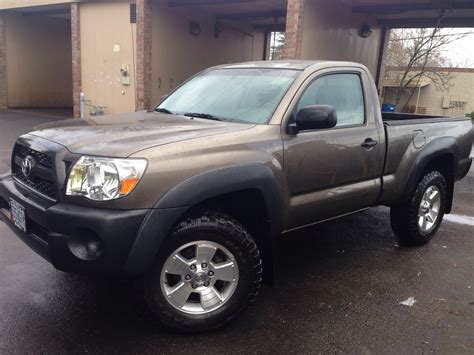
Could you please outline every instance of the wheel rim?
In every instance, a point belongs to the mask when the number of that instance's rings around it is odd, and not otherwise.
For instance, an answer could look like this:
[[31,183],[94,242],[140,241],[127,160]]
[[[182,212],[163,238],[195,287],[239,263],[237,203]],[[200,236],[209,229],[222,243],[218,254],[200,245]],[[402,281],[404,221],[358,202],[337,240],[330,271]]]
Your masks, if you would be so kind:
[[233,255],[224,247],[217,243],[209,241],[195,241],[182,246],[175,250],[168,258],[163,267],[161,275],[161,289],[167,301],[175,308],[185,313],[192,314],[207,314],[223,306],[231,297],[237,287],[239,272],[237,263]]
[[435,186],[431,186],[426,189],[421,200],[418,215],[418,225],[421,230],[427,232],[431,231],[435,225],[439,217],[441,202],[441,194],[439,188]]

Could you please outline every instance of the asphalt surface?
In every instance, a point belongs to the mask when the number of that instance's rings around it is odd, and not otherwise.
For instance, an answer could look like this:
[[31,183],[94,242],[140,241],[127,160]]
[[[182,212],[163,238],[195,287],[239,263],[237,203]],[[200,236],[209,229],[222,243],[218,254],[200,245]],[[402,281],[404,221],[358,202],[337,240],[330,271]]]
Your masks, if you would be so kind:
[[[28,248],[0,222],[0,353],[62,353],[66,352],[175,353],[325,353],[329,352],[366,353],[474,353],[474,212],[474,169],[470,170],[469,176],[457,184],[452,222],[445,220],[435,238],[429,245],[419,248],[400,248],[390,228],[388,208],[380,207],[286,236],[279,241],[278,274],[275,288],[265,288],[250,309],[223,330],[198,335],[180,335],[164,331],[152,320],[136,291],[136,285],[130,282],[70,275],[57,271]],[[0,172],[7,170],[12,145],[18,134],[37,124],[47,122],[48,118],[21,114],[0,112]],[[410,297],[417,299],[413,307],[398,304]],[[459,218],[455,215],[467,216],[472,219]]]

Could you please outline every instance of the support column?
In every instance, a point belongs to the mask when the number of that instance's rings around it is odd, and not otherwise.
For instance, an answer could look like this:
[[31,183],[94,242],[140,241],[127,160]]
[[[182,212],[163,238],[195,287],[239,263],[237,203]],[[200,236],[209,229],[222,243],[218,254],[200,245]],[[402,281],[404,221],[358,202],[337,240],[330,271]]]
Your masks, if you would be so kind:
[[302,40],[303,34],[303,18],[304,4],[305,0],[288,0],[287,11],[286,25],[285,38],[285,45],[283,53],[283,58],[288,60],[297,59],[301,59]]
[[380,99],[383,100],[383,89],[385,74],[386,65],[385,62],[385,53],[387,52],[390,41],[391,29],[383,25],[381,32],[381,36],[380,41],[377,62],[377,70],[375,78],[375,82],[377,86],[379,93]]
[[136,77],[136,110],[144,110],[149,109],[151,104],[152,58],[152,5],[151,0],[136,0],[137,16],[137,44]]
[[82,90],[81,58],[81,46],[80,23],[80,3],[72,3],[71,6],[71,30],[72,52],[72,68],[73,90],[73,109],[75,118],[80,118],[80,94]]
[[2,12],[0,12],[0,109],[6,109],[8,101],[7,88],[8,90],[7,83],[7,76],[6,55],[6,45],[5,28],[5,24],[4,17]]

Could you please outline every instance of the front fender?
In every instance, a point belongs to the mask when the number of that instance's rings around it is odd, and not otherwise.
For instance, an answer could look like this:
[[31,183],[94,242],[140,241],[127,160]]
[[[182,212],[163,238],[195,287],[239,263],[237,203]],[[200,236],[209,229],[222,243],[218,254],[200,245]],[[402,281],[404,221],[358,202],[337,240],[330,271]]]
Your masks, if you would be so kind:
[[267,166],[259,164],[250,164],[219,169],[192,176],[169,190],[156,204],[147,215],[140,228],[138,235],[130,252],[124,270],[127,274],[136,275],[143,273],[151,268],[155,260],[161,245],[172,229],[189,209],[209,199],[234,192],[252,189],[258,190],[263,196],[270,222],[272,238],[280,234],[283,228],[283,210],[277,180],[272,170]]

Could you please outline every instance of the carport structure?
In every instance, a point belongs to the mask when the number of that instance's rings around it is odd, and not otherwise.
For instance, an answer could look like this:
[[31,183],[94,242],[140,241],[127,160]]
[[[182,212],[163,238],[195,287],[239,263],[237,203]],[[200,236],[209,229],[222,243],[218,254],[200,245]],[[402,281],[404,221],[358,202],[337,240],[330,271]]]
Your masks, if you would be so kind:
[[0,27],[3,31],[0,41],[3,45],[3,55],[0,55],[1,79],[0,100],[11,108],[46,108],[65,109],[72,108],[73,104],[72,81],[71,17],[69,4],[54,4],[46,7],[29,7],[13,8],[0,14]]
[[[293,59],[349,60],[363,63],[369,68],[380,90],[382,86],[381,80],[384,76],[383,58],[390,36],[390,30],[395,28],[466,27],[474,27],[474,1],[470,0],[346,0],[336,1],[314,0],[289,0],[286,30],[286,46],[285,58]],[[364,30],[369,30],[369,25],[372,32],[364,34]]]
[[[284,59],[345,60],[366,64],[378,83],[383,76],[383,56],[391,28],[410,27],[474,27],[474,1],[468,0],[113,0],[14,0],[3,0],[0,4],[0,107],[12,106],[13,87],[19,85],[13,72],[16,65],[10,53],[12,28],[17,24],[35,18],[52,21],[62,20],[66,28],[57,30],[67,39],[64,44],[46,52],[44,64],[40,65],[41,59],[32,54],[32,50],[45,45],[47,35],[30,45],[33,34],[22,33],[21,45],[38,70],[26,69],[24,64],[19,66],[30,72],[31,85],[42,88],[48,99],[58,97],[57,91],[74,102],[75,116],[79,116],[79,93],[84,92],[91,105],[106,106],[105,113],[122,112],[149,108],[163,96],[191,75],[209,66],[234,62],[268,59],[270,33],[285,32]],[[50,58],[63,52],[60,66]],[[8,18],[14,16],[19,20],[13,23]],[[64,75],[56,72],[64,66]],[[47,72],[53,69],[57,70],[53,76]]]
[[[243,30],[252,37],[251,55],[246,47],[240,47],[235,38],[228,38],[217,46],[217,51],[224,53],[229,46],[235,49],[240,55],[230,55],[219,58],[216,52],[205,46],[199,48],[186,47],[182,49],[194,58],[202,58],[202,52],[212,53],[217,56],[208,62],[215,64],[252,59],[259,60],[268,58],[269,43],[268,36],[273,31],[285,32],[284,59],[293,59],[346,60],[360,62],[367,66],[378,83],[383,75],[383,57],[391,28],[410,27],[474,27],[474,1],[466,0],[282,0],[143,0],[153,6],[162,2],[161,14],[172,12],[178,9],[184,13],[192,14],[202,12],[210,16],[216,29],[224,29],[226,25],[233,29],[240,25]],[[152,54],[150,60],[152,64],[151,86],[163,79],[152,69],[158,67],[157,53],[163,50],[156,43],[167,43],[160,35],[164,31],[152,31],[154,36],[151,40]],[[159,96],[152,88],[149,98],[145,96],[143,102],[145,108],[149,102],[156,102]],[[199,64],[194,69],[185,64],[183,78],[197,71]],[[160,22],[157,14],[150,16],[150,23]],[[171,56],[170,61],[174,62],[180,56]]]
[[[158,101],[160,97],[190,76],[207,67],[220,64],[266,59],[268,51],[268,31],[283,31],[286,18],[287,0],[231,1],[158,0],[145,0],[143,39],[143,54],[145,63],[150,62],[149,66],[145,64],[143,97],[138,95],[138,107],[145,108]],[[141,44],[139,34],[138,57],[140,59]],[[142,72],[138,66],[138,74]],[[142,1],[137,1],[138,7]],[[146,72],[149,67],[151,72]],[[140,8],[138,14],[140,19]]]

